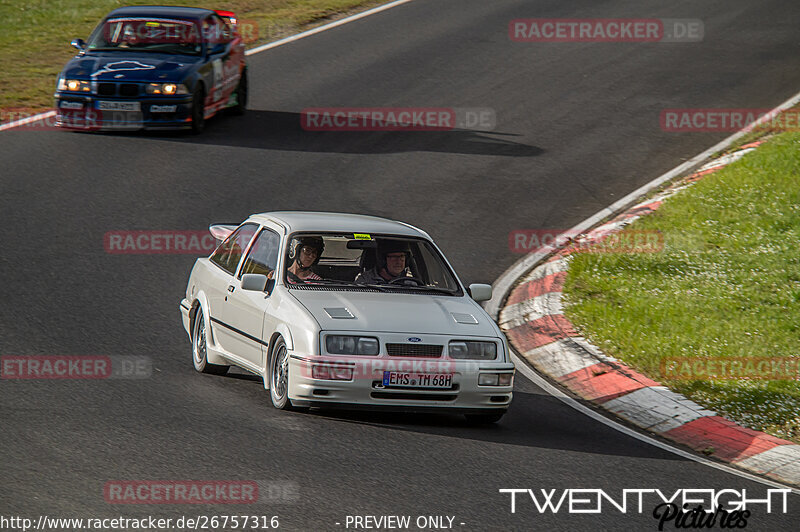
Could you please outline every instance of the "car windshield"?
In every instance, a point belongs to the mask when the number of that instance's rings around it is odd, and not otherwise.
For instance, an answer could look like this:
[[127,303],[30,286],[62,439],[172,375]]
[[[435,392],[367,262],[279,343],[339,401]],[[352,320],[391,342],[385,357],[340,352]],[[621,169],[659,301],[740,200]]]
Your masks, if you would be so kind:
[[93,32],[87,44],[87,49],[91,51],[114,51],[157,52],[161,53],[199,55],[202,51],[202,38],[200,29],[194,22],[174,19],[142,18],[114,18],[106,21]]
[[296,288],[359,289],[367,288],[383,292],[432,293],[448,295],[463,295],[453,273],[433,244],[424,239],[390,235],[299,233],[291,236],[287,249],[285,276],[287,287]]

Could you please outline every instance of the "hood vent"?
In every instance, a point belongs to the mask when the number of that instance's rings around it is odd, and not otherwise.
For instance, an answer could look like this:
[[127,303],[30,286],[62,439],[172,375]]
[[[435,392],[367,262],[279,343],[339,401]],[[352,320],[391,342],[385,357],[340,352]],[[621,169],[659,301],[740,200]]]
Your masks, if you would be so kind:
[[324,308],[325,312],[333,319],[354,319],[355,317],[347,308],[343,307],[338,307],[334,308]]
[[451,313],[452,316],[457,323],[466,324],[478,324],[477,319],[473,315],[465,313],[457,313],[453,312],[455,313]]

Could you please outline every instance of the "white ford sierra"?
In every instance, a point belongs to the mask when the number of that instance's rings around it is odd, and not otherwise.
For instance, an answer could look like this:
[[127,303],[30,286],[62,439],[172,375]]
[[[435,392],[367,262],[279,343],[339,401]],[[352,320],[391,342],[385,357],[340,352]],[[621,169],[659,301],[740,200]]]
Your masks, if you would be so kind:
[[209,257],[195,261],[180,308],[183,324],[191,340],[194,368],[205,373],[224,374],[232,364],[261,376],[274,406],[279,409],[317,407],[397,409],[407,411],[450,411],[464,414],[473,422],[497,422],[506,411],[512,399],[514,368],[505,336],[477,302],[491,299],[491,286],[477,283],[465,288],[428,234],[408,224],[375,217],[347,214],[300,212],[273,212],[253,215],[240,225],[215,224],[208,229],[221,243]]

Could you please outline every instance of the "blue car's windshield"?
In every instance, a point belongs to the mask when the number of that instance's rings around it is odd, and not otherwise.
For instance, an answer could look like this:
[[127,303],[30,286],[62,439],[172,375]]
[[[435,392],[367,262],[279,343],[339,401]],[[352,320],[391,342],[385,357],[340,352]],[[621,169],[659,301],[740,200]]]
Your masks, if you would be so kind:
[[92,51],[135,51],[198,55],[202,52],[202,34],[195,22],[172,19],[138,18],[116,18],[108,20],[94,31],[87,44],[87,50]]

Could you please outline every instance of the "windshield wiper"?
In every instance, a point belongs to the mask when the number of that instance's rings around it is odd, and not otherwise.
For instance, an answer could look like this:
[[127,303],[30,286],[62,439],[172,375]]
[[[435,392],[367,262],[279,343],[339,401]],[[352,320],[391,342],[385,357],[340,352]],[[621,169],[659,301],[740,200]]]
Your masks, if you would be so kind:
[[394,288],[407,289],[419,291],[431,291],[448,294],[449,295],[453,295],[457,292],[455,290],[432,286],[422,285],[424,286],[413,286],[397,284],[392,285],[388,285],[389,286]]

